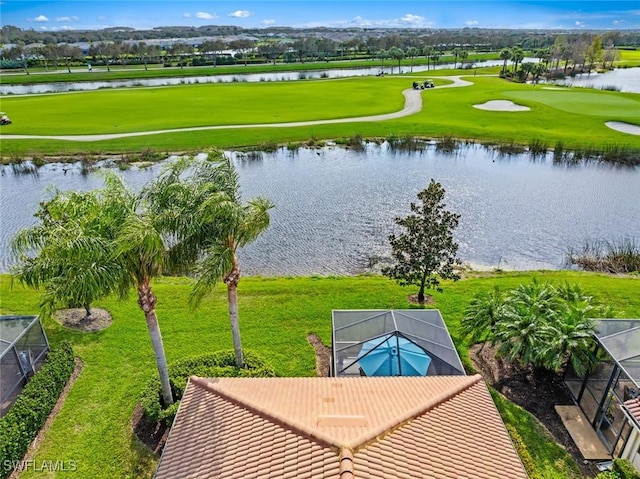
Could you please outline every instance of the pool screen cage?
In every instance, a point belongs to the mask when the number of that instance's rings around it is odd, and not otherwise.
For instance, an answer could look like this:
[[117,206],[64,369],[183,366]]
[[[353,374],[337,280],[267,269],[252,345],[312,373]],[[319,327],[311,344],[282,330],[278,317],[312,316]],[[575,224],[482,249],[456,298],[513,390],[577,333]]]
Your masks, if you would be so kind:
[[[332,360],[330,375],[336,377],[368,375],[363,369],[363,358],[373,350],[389,344],[410,344],[414,351],[416,345],[429,359],[427,366],[426,375],[464,375],[465,373],[459,357],[439,310],[433,309],[409,309],[405,310],[333,310]],[[406,375],[396,370],[392,375]],[[388,375],[383,372],[375,375]],[[403,355],[401,349],[398,355]]]
[[0,416],[4,415],[13,404],[30,378],[43,364],[49,349],[49,343],[38,316],[0,316]]

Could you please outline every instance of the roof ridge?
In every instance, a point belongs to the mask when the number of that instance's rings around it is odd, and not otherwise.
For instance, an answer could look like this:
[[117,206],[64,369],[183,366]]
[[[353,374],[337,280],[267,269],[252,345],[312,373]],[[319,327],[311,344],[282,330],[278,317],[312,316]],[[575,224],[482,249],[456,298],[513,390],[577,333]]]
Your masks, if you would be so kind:
[[[214,394],[225,400],[245,409],[276,424],[291,430],[325,446],[343,448],[344,444],[337,442],[329,436],[300,424],[289,422],[265,408],[249,403],[241,397],[215,387],[214,383],[206,379],[191,375],[190,380],[194,385]],[[220,378],[210,378],[218,380]]]
[[400,417],[387,422],[355,439],[350,444],[351,449],[355,451],[381,438],[403,426],[409,421],[421,415],[451,399],[468,389],[482,380],[482,376],[478,374],[464,377],[466,380],[461,382],[445,392],[435,396],[425,403],[423,403],[413,409],[408,411]]
[[354,479],[354,461],[353,452],[349,446],[343,446],[340,451],[339,458],[339,475],[340,479]]

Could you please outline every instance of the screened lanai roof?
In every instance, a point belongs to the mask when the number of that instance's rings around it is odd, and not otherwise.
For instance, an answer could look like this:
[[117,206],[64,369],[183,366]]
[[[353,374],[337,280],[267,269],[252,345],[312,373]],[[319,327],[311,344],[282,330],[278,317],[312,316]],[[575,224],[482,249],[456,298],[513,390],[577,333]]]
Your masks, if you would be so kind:
[[332,376],[354,376],[362,374],[360,361],[370,348],[376,349],[389,338],[412,343],[424,351],[430,360],[426,375],[465,375],[464,370],[459,357],[439,310],[431,309],[410,309],[406,310],[333,310],[333,333],[332,344],[333,348],[332,369]]
[[628,377],[636,383],[636,387],[640,385],[640,319],[598,319],[596,325],[595,335],[600,343],[610,355],[613,360],[617,362],[626,373]]

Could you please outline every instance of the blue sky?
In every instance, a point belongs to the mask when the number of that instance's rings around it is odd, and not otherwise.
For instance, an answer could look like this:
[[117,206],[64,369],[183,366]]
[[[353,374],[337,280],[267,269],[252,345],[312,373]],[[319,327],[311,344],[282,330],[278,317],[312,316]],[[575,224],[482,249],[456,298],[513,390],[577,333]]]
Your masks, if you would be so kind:
[[215,24],[222,25],[236,25],[248,28],[265,27],[273,25],[303,28],[316,26],[339,27],[398,27],[459,28],[463,27],[498,28],[625,29],[640,29],[640,1],[613,1],[607,0],[569,1],[547,0],[477,1],[455,0],[350,0],[336,1],[314,0],[270,0],[258,1],[226,0],[220,1],[110,0],[53,1],[17,0],[0,0],[0,24],[41,31],[72,29],[95,29],[117,26],[125,26],[141,29],[172,25],[198,26]]

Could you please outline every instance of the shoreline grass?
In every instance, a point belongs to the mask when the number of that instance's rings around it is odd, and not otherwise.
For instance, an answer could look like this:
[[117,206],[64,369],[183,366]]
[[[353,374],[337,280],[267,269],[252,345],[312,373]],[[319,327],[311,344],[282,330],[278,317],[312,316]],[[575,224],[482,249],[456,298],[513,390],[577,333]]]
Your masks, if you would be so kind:
[[[95,305],[110,310],[114,320],[110,327],[95,334],[67,330],[49,318],[43,322],[50,340],[54,344],[66,339],[73,343],[74,350],[86,366],[68,395],[67,400],[36,454],[35,460],[57,459],[78,461],[77,473],[58,472],[54,477],[65,477],[73,474],[96,479],[116,477],[150,477],[153,473],[157,459],[143,448],[131,434],[131,417],[146,381],[155,374],[155,364],[144,320],[133,297],[122,302],[109,297]],[[306,340],[307,333],[316,333],[326,345],[331,344],[331,309],[381,309],[410,307],[406,297],[414,291],[410,288],[402,288],[383,276],[246,277],[240,282],[241,324],[244,347],[265,357],[281,376],[313,376],[315,365],[314,349]],[[512,288],[535,277],[542,281],[578,283],[598,300],[612,304],[627,317],[640,317],[640,297],[636,294],[640,278],[566,271],[538,272],[474,273],[455,283],[445,282],[443,293],[434,293],[434,307],[440,309],[464,363],[469,366],[468,345],[460,341],[457,331],[466,306],[475,293],[491,290],[496,284],[505,289]],[[220,288],[195,311],[188,308],[189,279],[169,277],[158,280],[154,285],[158,298],[157,311],[169,361],[229,348],[232,344],[224,288]],[[9,275],[0,275],[0,311],[4,314],[31,314],[38,312],[39,294],[11,282]],[[535,458],[541,470],[545,468],[547,457]],[[34,478],[38,475],[28,471],[21,478]]]

